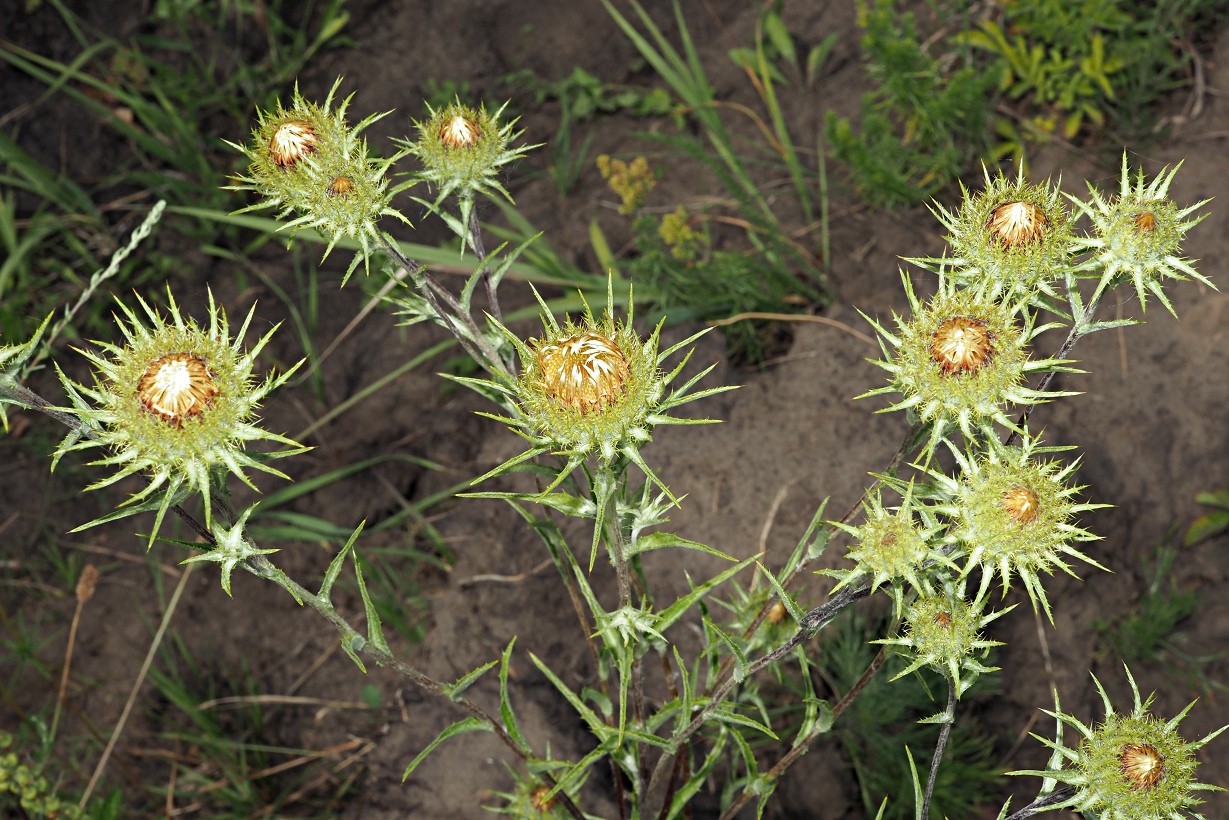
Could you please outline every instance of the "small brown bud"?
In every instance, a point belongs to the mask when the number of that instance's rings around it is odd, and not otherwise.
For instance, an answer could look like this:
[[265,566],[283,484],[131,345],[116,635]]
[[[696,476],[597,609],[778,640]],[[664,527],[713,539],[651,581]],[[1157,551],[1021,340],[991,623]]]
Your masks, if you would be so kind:
[[1160,781],[1165,772],[1164,759],[1155,747],[1149,744],[1132,744],[1123,746],[1120,756],[1120,770],[1127,779],[1133,790],[1150,790]]
[[1040,207],[1030,202],[1020,201],[1014,201],[1001,204],[994,208],[986,225],[993,237],[1005,248],[1021,247],[1033,243],[1042,237],[1050,223]]
[[938,625],[946,629],[951,627],[952,621],[951,613],[941,611],[934,614],[934,620]]
[[1001,498],[1000,505],[1014,521],[1021,525],[1025,525],[1031,523],[1037,519],[1039,512],[1039,498],[1034,491],[1022,485],[1016,485],[1004,492]]
[[766,621],[771,624],[779,624],[784,620],[788,612],[783,602],[778,600],[768,611],[765,617]]
[[343,176],[337,176],[330,184],[326,192],[328,196],[335,197],[344,197],[350,194],[354,187],[354,183],[349,177]]
[[556,798],[552,796],[548,798],[551,789],[546,784],[542,784],[535,787],[531,793],[530,800],[532,807],[541,812],[546,812],[551,810],[554,806],[556,802]]
[[269,145],[269,154],[274,163],[283,168],[290,168],[301,158],[316,151],[318,140],[313,126],[305,120],[289,120],[278,127],[274,132]]
[[613,339],[591,332],[586,332],[552,343],[543,345],[535,351],[541,378],[540,387],[560,405],[587,413],[601,410],[620,399],[631,376],[627,360]]
[[1137,233],[1145,234],[1150,233],[1156,230],[1157,222],[1155,214],[1151,212],[1141,212],[1134,217],[1134,226]]
[[212,404],[220,391],[204,360],[186,353],[178,353],[160,357],[149,364],[138,384],[137,396],[147,410],[178,426],[186,418],[197,415]]
[[986,365],[994,354],[995,334],[988,330],[984,321],[965,317],[958,317],[946,320],[932,336],[931,351],[932,360],[938,364],[945,374],[961,374],[975,371]]
[[81,573],[76,588],[76,598],[79,604],[83,604],[91,598],[95,590],[98,577],[98,571],[95,565],[91,564],[86,564]]
[[438,134],[445,146],[451,149],[468,149],[476,143],[479,133],[478,124],[473,120],[461,115],[457,114],[445,122],[440,128]]

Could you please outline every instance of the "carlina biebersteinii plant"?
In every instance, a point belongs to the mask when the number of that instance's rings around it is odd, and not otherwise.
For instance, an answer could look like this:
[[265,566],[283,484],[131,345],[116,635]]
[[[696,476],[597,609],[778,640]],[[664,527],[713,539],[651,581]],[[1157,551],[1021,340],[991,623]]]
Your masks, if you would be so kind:
[[381,239],[377,223],[382,216],[391,216],[409,224],[408,220],[390,204],[393,196],[413,183],[407,183],[389,188],[388,167],[405,155],[404,151],[383,159],[370,157],[362,131],[389,112],[371,115],[352,127],[344,119],[352,94],[333,108],[333,99],[342,79],[334,84],[322,106],[304,100],[296,85],[289,110],[278,104],[276,111],[258,111],[258,126],[253,130],[251,147],[227,142],[250,159],[247,175],[236,176],[230,190],[254,190],[262,199],[237,213],[278,206],[278,219],[297,211],[298,216],[280,226],[293,232],[305,227],[319,231],[328,241],[325,258],[343,237],[359,241],[361,249],[352,260],[343,279],[343,285],[361,261],[367,273],[373,243]]
[[[207,328],[184,316],[168,291],[169,321],[136,296],[149,325],[121,301],[117,324],[128,343],[123,347],[96,341],[102,352],[81,351],[96,368],[95,387],[85,387],[58,371],[81,425],[66,437],[55,454],[53,465],[67,452],[99,448],[108,454],[92,464],[117,467],[117,472],[86,489],[100,489],[132,475],[141,475],[149,482],[113,514],[78,527],[76,531],[145,510],[157,510],[149,538],[151,545],[168,510],[194,492],[202,494],[206,526],[212,525],[211,492],[228,472],[253,487],[244,470],[250,468],[287,478],[264,461],[305,452],[306,448],[283,436],[265,431],[255,424],[255,410],[268,393],[285,382],[298,368],[301,362],[284,373],[257,383],[253,377],[254,360],[276,330],[276,326],[245,353],[241,342],[254,314],[254,307],[232,341],[226,316],[209,293]],[[244,445],[261,439],[285,445],[285,449],[267,453],[248,452]]]
[[[1177,729],[1195,703],[1189,704],[1175,717],[1165,722],[1149,713],[1154,694],[1143,700],[1129,668],[1125,670],[1133,694],[1133,707],[1129,713],[1116,712],[1101,682],[1092,676],[1103,703],[1105,719],[1093,727],[1062,711],[1056,691],[1054,712],[1043,710],[1057,721],[1057,736],[1054,741],[1032,736],[1054,751],[1045,770],[1012,771],[1012,775],[1034,775],[1046,779],[1047,784],[1064,783],[1072,794],[1037,811],[1068,809],[1103,820],[1204,820],[1203,815],[1190,810],[1202,803],[1196,792],[1224,790],[1195,780],[1196,752],[1229,727],[1223,726],[1195,742],[1186,742]],[[1078,748],[1068,748],[1062,740],[1064,726],[1073,727],[1080,735]],[[1053,792],[1053,784],[1041,794]]]
[[1090,184],[1090,203],[1072,197],[1073,202],[1093,223],[1094,235],[1075,239],[1078,245],[1093,254],[1094,266],[1102,271],[1093,299],[1098,300],[1104,291],[1128,279],[1133,283],[1142,308],[1150,291],[1176,318],[1176,312],[1163,291],[1163,279],[1194,279],[1215,289],[1213,284],[1179,254],[1186,233],[1208,215],[1186,219],[1210,200],[1203,200],[1182,209],[1168,198],[1168,189],[1181,164],[1163,170],[1146,185],[1141,169],[1133,181],[1124,153],[1119,194],[1116,198],[1104,197]]
[[873,362],[892,374],[888,385],[868,391],[858,398],[900,392],[901,399],[880,412],[908,410],[931,429],[924,451],[926,460],[956,427],[969,440],[978,434],[994,439],[993,422],[1014,431],[1017,427],[1005,412],[1010,404],[1028,405],[1046,401],[1071,393],[1028,388],[1026,377],[1037,372],[1076,372],[1063,358],[1030,359],[1029,342],[1057,323],[1035,326],[1033,313],[1019,303],[1013,305],[971,288],[957,288],[957,283],[940,269],[938,291],[929,303],[922,305],[907,274],[901,275],[912,316],[908,319],[893,315],[900,332],[891,333],[869,316],[862,315],[877,330],[884,358]]
[[1072,256],[1077,247],[1073,235],[1074,220],[1057,185],[1026,183],[1022,165],[1017,179],[1012,181],[1001,174],[992,178],[988,169],[984,169],[986,187],[974,196],[962,187],[962,207],[952,212],[937,202],[932,210],[948,232],[946,238],[953,256],[942,259],[914,259],[908,260],[931,270],[935,264],[949,266],[951,276],[963,287],[969,287],[992,297],[1033,299],[1039,292],[1053,299],[1061,298],[1054,286],[1070,270]]
[[937,511],[948,516],[953,523],[947,538],[966,558],[962,575],[967,577],[975,567],[981,570],[981,583],[977,598],[982,599],[994,577],[1000,578],[1005,595],[1014,573],[1020,578],[1035,608],[1041,608],[1052,622],[1052,611],[1038,573],[1052,574],[1056,568],[1076,577],[1062,556],[1077,558],[1101,570],[1106,568],[1071,545],[1100,539],[1071,522],[1077,514],[1107,506],[1103,504],[1080,503],[1071,498],[1084,488],[1066,483],[1079,464],[1037,460],[1035,455],[1065,451],[1071,447],[1043,447],[1038,440],[1025,435],[1020,446],[1002,445],[992,438],[982,452],[966,453],[949,444],[961,472],[956,478],[937,471],[930,471],[937,490],[946,500],[936,505]]

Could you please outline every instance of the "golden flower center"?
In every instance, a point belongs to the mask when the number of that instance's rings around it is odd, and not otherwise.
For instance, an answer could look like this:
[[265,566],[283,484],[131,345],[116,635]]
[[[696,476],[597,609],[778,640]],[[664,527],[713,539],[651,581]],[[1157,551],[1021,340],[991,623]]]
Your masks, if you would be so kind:
[[587,332],[545,345],[536,350],[538,368],[541,374],[541,386],[559,405],[586,413],[600,410],[616,402],[625,390],[630,374],[628,362],[613,340],[595,333]]
[[1002,494],[1000,504],[1013,520],[1022,525],[1029,524],[1037,519],[1039,512],[1039,497],[1034,491],[1022,485],[1015,485]]
[[1134,227],[1136,232],[1142,234],[1150,233],[1156,230],[1157,220],[1154,213],[1145,211],[1136,215],[1134,219]]
[[987,329],[985,321],[967,317],[955,317],[942,323],[932,336],[931,347],[931,358],[938,364],[945,374],[960,374],[976,371],[988,363],[994,353],[995,334]]
[[180,424],[186,418],[198,415],[211,405],[220,392],[212,374],[203,359],[183,352],[160,357],[148,365],[138,384],[137,395],[143,406],[149,411],[176,425]]
[[1120,770],[1129,782],[1132,790],[1149,790],[1157,784],[1164,774],[1164,758],[1155,747],[1149,744],[1136,744],[1132,743],[1124,746],[1119,757],[1120,763]]
[[986,226],[990,231],[993,238],[1006,248],[1022,247],[1040,239],[1050,224],[1042,209],[1034,203],[1023,201],[1013,201],[998,205],[992,211]]
[[952,624],[952,617],[950,613],[942,611],[935,613],[934,622],[938,625],[946,629],[950,629]]
[[442,142],[450,149],[460,149],[472,147],[477,140],[479,132],[477,123],[473,120],[458,114],[449,119],[440,127],[439,136]]
[[317,150],[318,140],[314,129],[311,124],[303,120],[290,120],[279,126],[274,132],[270,140],[269,149],[270,157],[279,167],[286,168],[292,167],[300,158]]
[[354,183],[349,177],[343,176],[338,176],[330,183],[326,192],[328,196],[335,197],[344,197],[350,194],[354,188]]

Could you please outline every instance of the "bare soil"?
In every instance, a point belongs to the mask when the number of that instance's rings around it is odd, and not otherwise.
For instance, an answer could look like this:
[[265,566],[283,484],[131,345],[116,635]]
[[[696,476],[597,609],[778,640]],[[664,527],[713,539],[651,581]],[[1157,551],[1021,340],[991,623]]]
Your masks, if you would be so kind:
[[[1056,622],[1040,631],[1027,604],[995,624],[1002,693],[974,706],[1008,769],[1042,767],[1047,755],[1025,732],[1050,735],[1051,687],[1058,687],[1065,710],[1095,721],[1097,700],[1090,669],[1122,704],[1128,691],[1119,660],[1097,656],[1097,620],[1123,614],[1146,588],[1142,562],[1171,531],[1198,516],[1195,493],[1229,485],[1229,344],[1225,295],[1189,282],[1171,290],[1180,321],[1154,306],[1142,327],[1093,335],[1075,351],[1085,374],[1063,376],[1061,387],[1083,393],[1035,412],[1049,442],[1077,444],[1087,499],[1113,506],[1085,516],[1083,525],[1103,537],[1086,551],[1113,574],[1088,569],[1046,580]],[[170,634],[221,680],[250,676],[262,692],[361,704],[366,683],[381,690],[378,711],[314,706],[273,706],[263,727],[266,742],[319,750],[351,744],[312,769],[303,794],[328,793],[353,775],[353,786],[329,807],[293,799],[275,815],[296,816],[303,805],[345,819],[475,817],[510,785],[510,755],[491,735],[471,734],[444,744],[403,784],[402,773],[410,759],[459,713],[378,668],[359,674],[321,618],[251,577],[237,575],[228,599],[211,569],[197,568],[187,582]],[[856,501],[869,473],[885,467],[906,427],[901,415],[876,415],[881,403],[851,398],[883,382],[867,342],[830,326],[796,322],[789,351],[756,370],[732,367],[716,332],[699,342],[695,363],[718,363],[706,385],[739,384],[741,389],[693,407],[722,425],[662,430],[645,453],[666,483],[688,497],[671,522],[677,532],[741,558],[767,549],[767,564],[780,567],[824,496],[841,513]],[[6,642],[31,623],[42,641],[32,650],[57,682],[74,605],[71,582],[28,569],[43,564],[50,545],[100,565],[103,575],[78,630],[64,727],[65,790],[80,792],[99,754],[82,740],[91,731],[105,738],[120,713],[170,593],[185,570],[168,546],[144,554],[141,518],[65,536],[120,497],[78,492],[99,471],[70,461],[49,477],[44,453],[58,432],[44,419],[15,414],[24,436],[0,458],[1,602]],[[446,572],[406,559],[404,570],[426,600],[420,644],[393,635],[395,648],[430,676],[450,680],[494,658],[515,635],[513,699],[527,737],[539,752],[577,759],[592,742],[567,705],[527,658],[532,651],[577,689],[595,679],[569,600],[537,538],[499,501],[456,500],[432,511],[452,551]],[[579,65],[607,82],[655,82],[597,0],[440,0],[406,3],[376,1],[351,4],[354,48],[326,53],[300,81],[305,95],[320,98],[338,74],[355,95],[354,116],[395,108],[368,136],[376,147],[408,131],[429,79],[467,81],[487,99],[502,94],[495,78],[522,67],[555,79]],[[297,501],[294,509],[347,527],[381,520],[411,502],[487,470],[518,451],[519,439],[495,422],[476,416],[478,398],[445,388],[438,361],[402,377],[306,439],[316,449],[281,466],[300,481],[378,454],[405,453],[443,465],[438,471],[392,460]],[[837,186],[832,203],[832,285],[838,299],[823,315],[867,330],[854,308],[884,320],[905,307],[897,257],[939,253],[938,225],[926,210],[870,212]],[[1208,91],[1200,113],[1138,160],[1150,171],[1186,159],[1170,193],[1180,204],[1217,196],[1186,248],[1215,282],[1229,260],[1228,182],[1229,38],[1206,58]],[[435,328],[402,328],[378,310],[323,364],[324,403],[305,384],[273,398],[264,412],[268,428],[292,434],[443,336]],[[508,176],[517,204],[561,254],[595,270],[587,229],[595,216],[617,250],[629,237],[627,222],[592,165],[565,201],[542,173],[550,154],[543,149]],[[792,132],[810,145],[827,108],[849,116],[865,89],[852,2],[789,2],[785,22],[807,47],[835,30],[842,38],[817,89],[784,96]],[[837,746],[821,744],[785,776],[771,816],[850,820],[867,816],[847,764]],[[192,754],[160,739],[184,718],[146,683],[107,775],[129,795],[168,784],[171,754]],[[725,53],[752,40],[757,10],[740,0],[688,0],[681,5],[720,98],[755,106],[753,90]],[[1198,592],[1202,607],[1182,628],[1190,653],[1229,650],[1229,541],[1224,536],[1183,551],[1174,571],[1179,586]],[[285,318],[286,308],[251,275],[239,280],[234,267],[192,254],[191,267],[172,281],[178,301],[199,314],[207,286],[238,316],[257,300],[261,327]],[[100,133],[79,109],[55,99],[19,118],[23,147],[57,168],[61,139]],[[1051,147],[1034,157],[1032,176],[1061,175],[1065,188],[1079,195],[1085,179],[1112,188],[1117,171],[1081,149]],[[698,553],[654,554],[647,567],[661,601],[718,570],[720,562]],[[0,6],[21,46],[64,59],[74,55],[46,7],[28,16],[12,0]],[[593,151],[629,157],[651,150],[634,132],[673,126],[619,115],[597,119]],[[4,673],[8,710],[0,711],[0,728],[12,729],[20,712],[48,710],[50,686],[27,665],[21,674]],[[1188,680],[1173,668],[1135,666],[1143,691],[1157,690],[1156,714],[1173,715],[1194,697]],[[366,303],[360,288],[324,285],[318,338],[327,345]],[[650,204],[666,207],[719,190],[701,170],[665,159],[668,174]],[[275,557],[291,576],[312,587],[338,544],[293,543]],[[1229,722],[1225,696],[1204,698],[1182,726],[1191,739]],[[1200,753],[1202,781],[1229,787],[1229,755],[1224,737]],[[0,79],[6,113],[41,93],[38,85],[3,67]],[[549,105],[524,114],[525,140],[546,144],[553,136],[559,110]],[[1023,806],[1038,788],[1034,778],[1006,778],[1001,793],[985,795],[988,818],[1009,794]],[[106,173],[106,151],[64,156],[66,174],[88,177]],[[583,801],[587,812],[617,817],[608,782],[596,775]],[[127,10],[111,16],[99,4],[87,16],[108,34],[128,34],[139,19]],[[283,365],[302,355],[292,333],[282,328],[265,363]],[[294,287],[288,256],[273,247],[258,260],[278,282]],[[1209,794],[1205,817],[1229,817],[1229,795]],[[348,587],[338,602],[349,617],[361,620],[361,603]],[[1136,299],[1108,304],[1106,314],[1139,317]],[[424,217],[415,241],[438,242],[444,235]],[[1211,678],[1229,682],[1229,662],[1222,657],[1205,667]],[[384,545],[429,548],[424,540],[390,536]],[[600,562],[593,581],[605,595],[614,585]],[[651,4],[665,30],[675,31],[664,3]],[[506,299],[527,304],[524,286],[511,282]],[[494,708],[493,687],[480,684],[475,697]],[[716,816],[711,796],[698,804],[696,816]],[[36,388],[58,398],[52,379],[39,378]],[[833,548],[825,561],[838,566],[844,550]],[[674,340],[698,328],[668,328]]]

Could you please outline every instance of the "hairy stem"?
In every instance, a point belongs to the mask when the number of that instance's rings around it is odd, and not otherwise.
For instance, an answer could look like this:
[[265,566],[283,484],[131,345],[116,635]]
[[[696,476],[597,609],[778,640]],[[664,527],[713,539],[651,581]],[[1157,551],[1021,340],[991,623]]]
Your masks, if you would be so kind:
[[1041,812],[1054,805],[1065,801],[1075,794],[1074,787],[1063,785],[1050,794],[1036,799],[1028,805],[1006,817],[1005,820],[1023,820]]

